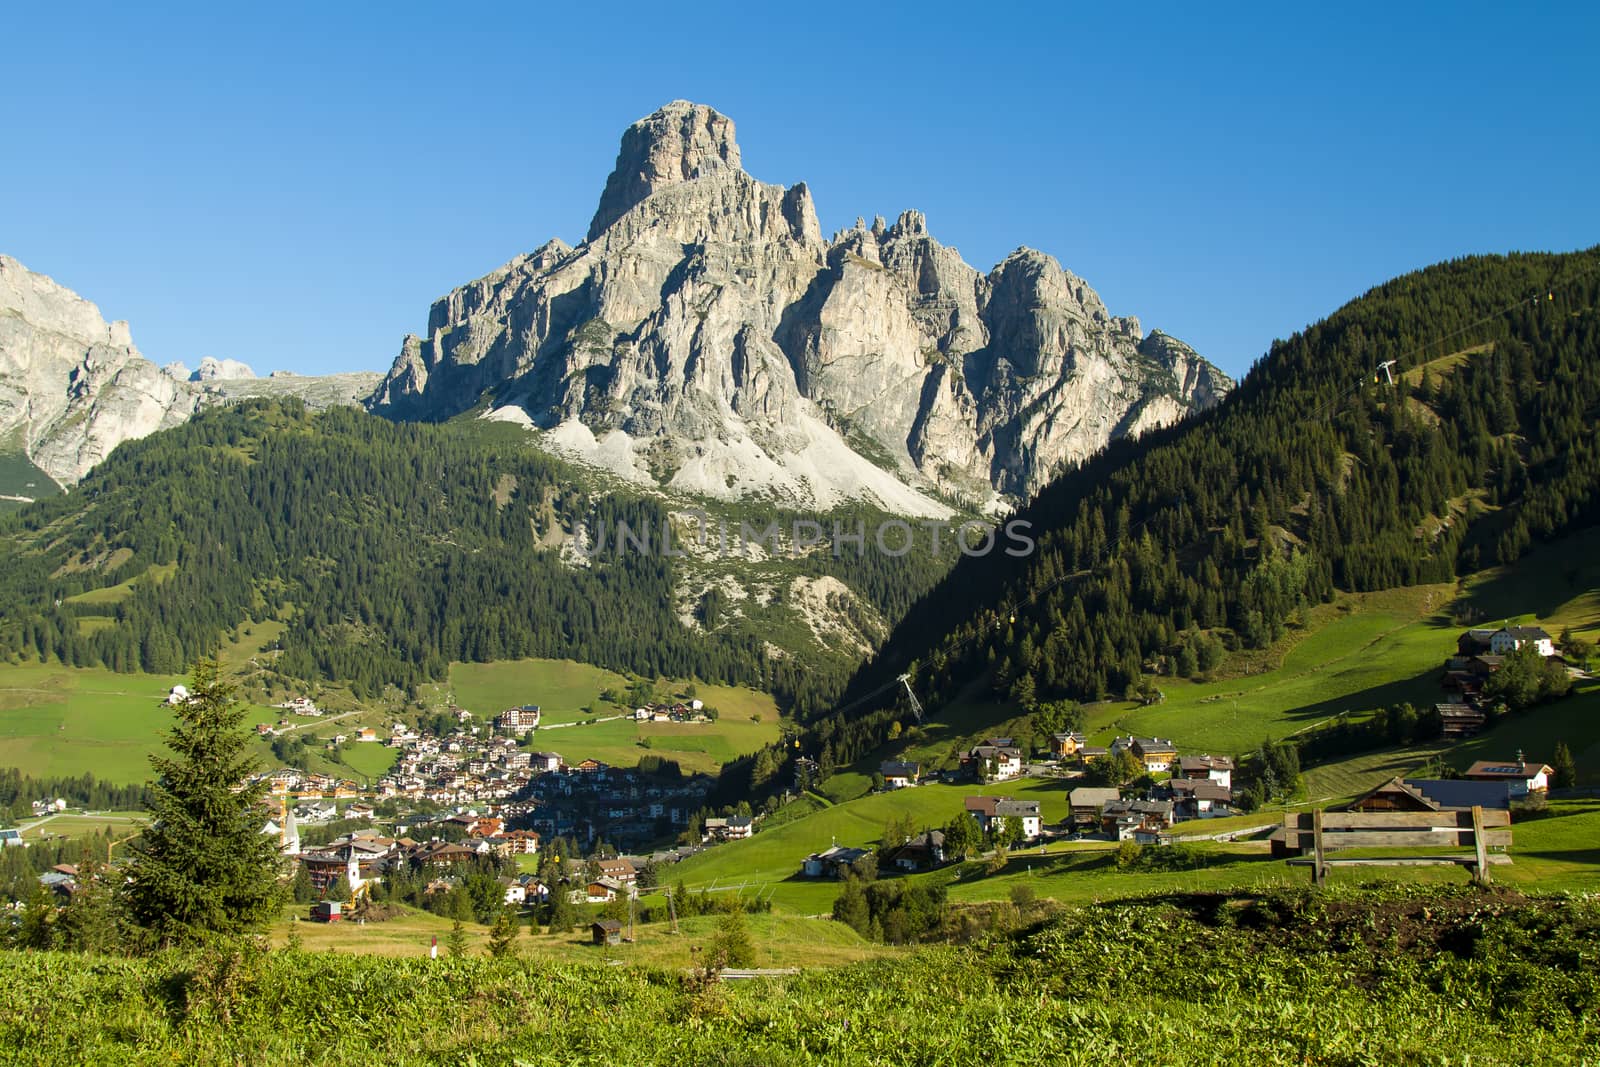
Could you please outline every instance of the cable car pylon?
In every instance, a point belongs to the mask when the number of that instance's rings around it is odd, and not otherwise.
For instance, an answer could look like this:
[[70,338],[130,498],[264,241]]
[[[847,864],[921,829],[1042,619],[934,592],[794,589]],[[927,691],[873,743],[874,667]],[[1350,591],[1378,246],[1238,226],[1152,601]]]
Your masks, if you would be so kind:
[[923,708],[911,687],[909,673],[903,673],[897,678],[904,686],[911,704],[918,723],[922,722],[924,715]]

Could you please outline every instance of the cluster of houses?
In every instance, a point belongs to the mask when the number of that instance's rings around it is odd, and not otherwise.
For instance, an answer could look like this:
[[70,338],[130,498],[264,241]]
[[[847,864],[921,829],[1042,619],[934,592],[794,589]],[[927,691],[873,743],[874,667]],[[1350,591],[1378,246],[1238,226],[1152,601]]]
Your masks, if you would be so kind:
[[[487,856],[513,857],[538,854],[542,837],[535,831],[506,829],[501,818],[467,812],[442,821],[452,829],[465,832],[465,836],[453,841],[438,837],[425,841],[387,836],[373,830],[358,831],[313,848],[294,849],[292,824],[283,835],[284,850],[305,870],[315,893],[323,897],[344,879],[354,900],[366,894],[369,885],[394,868],[405,867],[428,877],[424,892],[429,895],[450,891],[458,883],[461,872]],[[573,903],[601,903],[638,896],[638,867],[626,856],[592,861],[593,873],[571,876],[558,885],[548,885],[532,874],[505,875],[500,880],[506,905],[544,903],[554,892],[565,892]]]
[[443,737],[422,735],[407,730],[391,735],[390,744],[401,749],[401,755],[376,785],[379,798],[425,799],[435,804],[466,804],[508,799],[523,790],[537,774],[558,770],[564,765],[558,753],[522,750],[513,738],[505,736],[482,737],[463,729]]
[[[334,817],[335,804],[319,805],[327,801],[395,801],[453,807],[495,807],[520,812],[519,822],[548,835],[572,836],[590,842],[603,839],[624,847],[640,846],[688,826],[715,783],[704,774],[668,781],[652,779],[631,768],[615,768],[593,758],[569,765],[559,753],[521,748],[517,739],[504,733],[491,734],[466,725],[471,714],[460,711],[456,730],[441,736],[395,723],[381,743],[400,750],[394,764],[369,790],[351,780],[289,768],[260,773],[270,795],[310,803],[295,810],[300,822],[311,823]],[[737,839],[753,832],[750,820],[731,819],[711,832],[714,840]],[[537,714],[532,705],[503,712],[497,723],[513,712]],[[377,739],[377,732],[364,729],[356,732],[355,740]],[[360,804],[344,811],[346,818],[369,809]]]
[[[1080,786],[1069,791],[1070,825],[1075,832],[1098,834],[1113,840],[1130,840],[1152,844],[1164,842],[1175,822],[1233,814],[1231,781],[1234,765],[1230,757],[1200,755],[1178,757],[1166,769],[1173,771],[1170,778],[1153,784],[1138,796],[1127,796],[1118,788]],[[1130,752],[1141,742],[1155,740],[1133,738]],[[1146,752],[1158,751],[1155,743],[1145,747]]]
[[[1039,801],[987,796],[973,796],[964,799],[964,809],[975,821],[980,834],[998,833],[1002,823],[1014,820],[1023,841],[1038,841],[1044,832]],[[940,830],[927,830],[894,847],[884,849],[876,856],[881,869],[891,869],[909,873],[933,869],[944,864],[948,858],[944,852],[945,834]],[[841,880],[848,876],[873,850],[835,845],[807,856],[801,861],[800,874],[808,878],[829,878]]]
[[[362,785],[354,781],[320,773],[307,772],[294,768],[282,768],[277,770],[257,773],[246,781],[266,781],[268,795],[275,797],[293,797],[304,800],[343,800],[360,798],[363,794]],[[317,817],[308,813],[305,818],[316,821]]]
[[[1090,746],[1082,733],[1064,732],[1050,735],[1050,754],[1053,767],[1084,768],[1091,759],[1129,751],[1153,774],[1171,771],[1178,757],[1177,747],[1172,741],[1156,738],[1118,737],[1108,746]],[[997,782],[1021,777],[1029,771],[1028,754],[1010,737],[989,737],[974,746],[961,758],[959,776],[982,782]],[[915,768],[915,764],[887,761],[879,767],[887,789],[916,783],[916,774],[904,774],[903,768]]]
[[[672,779],[653,778],[633,768],[616,768],[591,759],[574,766],[538,774],[521,796],[532,805],[528,824],[548,834],[573,837],[585,842],[603,840],[623,850],[642,847],[686,828],[704,806],[715,780],[704,774]],[[747,835],[751,827],[735,827],[732,832]]]
[[1454,702],[1437,705],[1447,738],[1471,736],[1483,728],[1486,720],[1481,704],[1485,682],[1504,662],[1505,657],[1529,645],[1541,656],[1549,658],[1558,656],[1553,640],[1544,629],[1534,626],[1509,627],[1468,629],[1457,638],[1457,652],[1446,660],[1442,688],[1457,698]]
[[692,699],[688,701],[669,704],[647,704],[634,709],[633,718],[639,722],[677,722],[708,721],[702,700]]

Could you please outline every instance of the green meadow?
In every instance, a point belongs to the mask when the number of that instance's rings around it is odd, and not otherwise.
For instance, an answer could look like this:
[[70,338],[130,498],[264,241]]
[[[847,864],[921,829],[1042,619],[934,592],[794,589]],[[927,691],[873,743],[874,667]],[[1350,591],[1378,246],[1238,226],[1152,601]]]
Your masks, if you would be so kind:
[[1039,800],[1045,823],[1059,822],[1069,814],[1068,781],[1028,778],[982,786],[932,783],[909,789],[873,794],[819,810],[801,818],[766,829],[747,840],[713,847],[671,868],[670,878],[683,880],[692,888],[748,884],[750,893],[769,895],[776,905],[806,914],[827,911],[838,889],[835,883],[802,879],[797,875],[804,857],[835,844],[854,847],[877,846],[891,818],[909,815],[918,830],[942,827],[963,811],[963,798],[977,794]]
[[[893,878],[944,885],[952,902],[974,903],[1009,899],[1015,886],[1026,886],[1035,896],[1072,904],[1156,893],[1204,890],[1258,890],[1306,884],[1308,873],[1271,857],[1266,840],[1187,845],[1197,864],[1192,870],[1129,872],[1117,867],[1112,842],[1076,841],[1014,850],[998,871],[977,860],[932,871]],[[689,888],[765,898],[781,911],[806,915],[827,914],[840,890],[839,882],[800,878],[798,869],[805,856],[833,845],[876,846],[890,818],[908,813],[918,827],[943,826],[980,787],[930,785],[857,799],[763,831],[748,840],[716,846],[671,868],[664,876]],[[1514,818],[1513,863],[1494,869],[1495,882],[1528,890],[1600,892],[1600,800],[1552,801],[1547,813]],[[1467,877],[1457,866],[1414,868],[1341,868],[1329,876],[1338,883],[1461,884]],[[1046,779],[991,784],[983,793],[1039,799],[1046,823],[1064,817],[1068,783]],[[1282,817],[1282,810],[1181,825],[1178,832],[1206,833],[1272,825]]]
[[[512,704],[541,703],[546,722],[575,724],[537,734],[534,744],[558,751],[573,762],[589,757],[628,767],[650,752],[678,761],[685,771],[714,773],[724,763],[779,738],[779,714],[770,695],[739,687],[698,684],[697,696],[721,713],[717,723],[635,723],[630,720],[594,721],[623,710],[599,702],[599,692],[614,687],[626,693],[628,680],[611,672],[569,661],[529,660],[487,664],[455,664],[450,687],[457,702],[485,719]],[[27,662],[0,665],[0,766],[16,766],[38,776],[91,774],[111,782],[136,782],[149,778],[148,756],[162,749],[162,736],[173,720],[163,701],[172,686],[188,680],[182,675],[162,676]],[[339,718],[301,719],[276,708],[252,704],[246,720],[251,727],[288,717],[299,733],[320,742],[340,733],[352,736],[357,726],[371,726],[383,733],[396,716],[392,710],[356,703],[336,692],[321,702]],[[398,752],[381,744],[346,743],[336,763],[316,744],[308,752],[304,769],[358,779],[379,777],[393,764]],[[268,620],[222,649],[222,661],[237,677],[248,677],[254,660],[282,632],[282,623]],[[665,678],[654,682],[655,700],[680,699],[689,683]],[[276,765],[269,743],[262,741],[254,749],[264,764]],[[584,715],[580,709],[591,704],[601,708],[599,716]]]
[[149,776],[148,755],[159,747],[161,735],[171,724],[171,716],[163,702],[172,685],[185,681],[183,677],[117,673],[97,668],[69,668],[56,665],[21,664],[0,666],[0,765],[13,766],[39,777],[87,774],[118,783],[139,781]]
[[[631,708],[625,697],[636,680],[602,668],[566,660],[526,659],[488,663],[452,663],[448,685],[432,689],[437,701],[450,701],[486,720],[507,707],[531,704],[540,705],[542,726],[533,736],[534,747],[558,752],[571,764],[590,757],[617,766],[632,766],[647,752],[676,760],[686,772],[714,773],[722,764],[771,743],[779,738],[779,711],[770,695],[746,688],[692,682],[695,696],[720,715],[714,723],[634,723]],[[682,679],[657,678],[651,681],[653,703],[686,699],[692,684]],[[610,689],[624,699],[618,704],[604,702],[599,695]]]

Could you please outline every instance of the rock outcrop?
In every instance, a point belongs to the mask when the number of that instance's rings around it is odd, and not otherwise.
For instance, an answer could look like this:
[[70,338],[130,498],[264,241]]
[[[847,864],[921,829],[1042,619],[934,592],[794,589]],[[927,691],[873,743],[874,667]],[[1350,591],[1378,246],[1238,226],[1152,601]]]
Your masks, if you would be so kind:
[[1118,434],[1136,432],[1217,402],[1232,383],[1187,346],[1161,333],[1143,336],[1137,319],[1112,317],[1092,289],[1044,253],[1021,248],[984,276],[931,236],[922,213],[907,210],[892,226],[880,218],[823,239],[809,188],[761,183],[742,170],[732,121],[708,107],[677,101],[629,127],[584,243],[575,249],[555,240],[435,302],[425,337],[410,336],[368,406],[393,417],[437,419],[482,407],[485,417],[513,419],[540,431],[547,446],[637,479],[721,497],[766,493],[816,507],[861,497],[900,512],[942,511],[926,490],[952,491],[979,505],[1027,496],[1067,462],[1087,456]]
[[73,485],[118,444],[184,422],[201,406],[249,396],[298,396],[311,406],[353,405],[370,393],[381,377],[377,373],[259,378],[242,362],[206,358],[192,374],[180,363],[161,368],[139,355],[126,322],[106,323],[97,306],[44,275],[32,272],[10,257],[0,256],[0,453],[21,454],[61,486]]
[[0,256],[0,438],[63,486],[75,483],[119,443],[186,420],[201,402],[201,390],[176,381],[141,356],[133,344],[127,322],[106,323],[95,305],[44,276],[30,271],[10,257]]

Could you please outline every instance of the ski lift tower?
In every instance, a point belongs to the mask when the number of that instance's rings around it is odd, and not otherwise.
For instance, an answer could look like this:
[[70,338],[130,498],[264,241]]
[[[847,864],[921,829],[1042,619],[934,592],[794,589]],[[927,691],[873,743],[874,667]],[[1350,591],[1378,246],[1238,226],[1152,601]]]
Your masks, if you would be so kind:
[[1382,371],[1388,385],[1393,386],[1394,382],[1392,377],[1391,368],[1396,365],[1397,361],[1392,359],[1380,363],[1377,368]]
[[898,678],[905,688],[918,723],[920,724],[924,715],[924,710],[911,687],[909,673],[903,673]]

